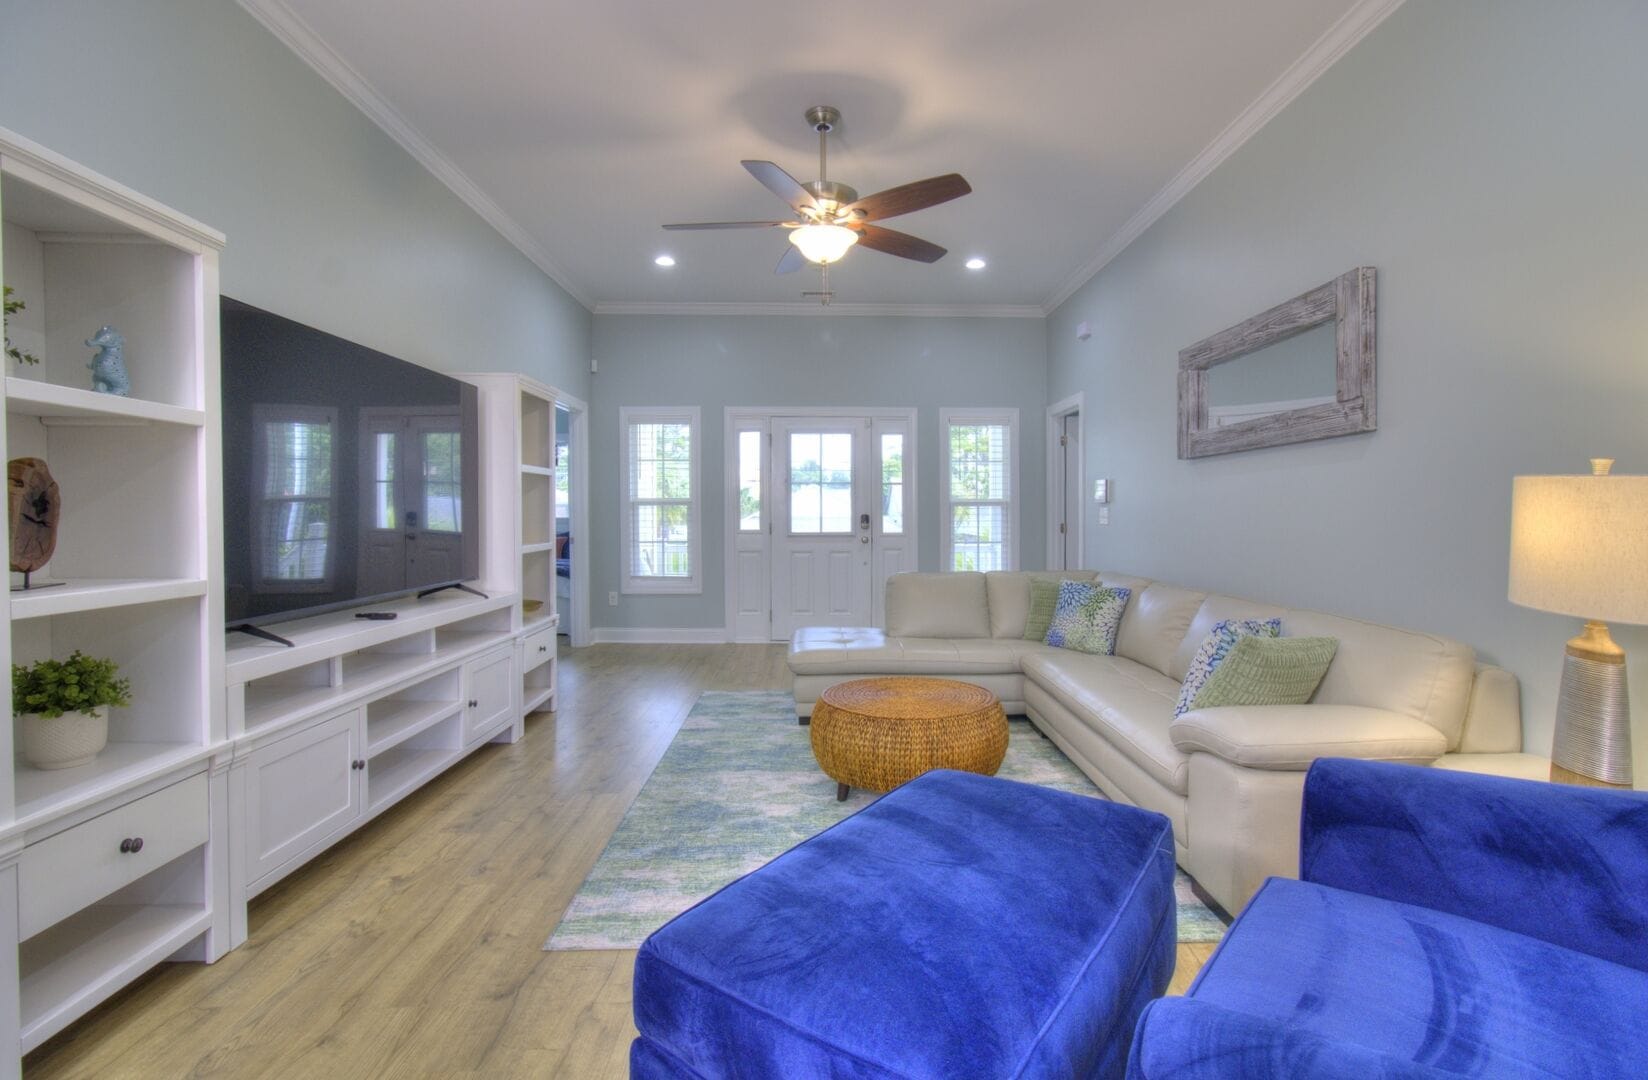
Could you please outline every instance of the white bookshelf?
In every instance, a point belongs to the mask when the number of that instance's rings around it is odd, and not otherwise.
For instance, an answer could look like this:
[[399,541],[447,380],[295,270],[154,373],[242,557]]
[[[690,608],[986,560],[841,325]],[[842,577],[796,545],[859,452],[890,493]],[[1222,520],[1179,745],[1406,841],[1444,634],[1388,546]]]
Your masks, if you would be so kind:
[[[8,457],[44,458],[61,490],[63,507],[54,557],[32,582],[62,584],[7,595],[2,648],[14,664],[63,657],[76,650],[116,660],[132,687],[132,704],[110,711],[108,747],[89,765],[55,771],[36,770],[15,754],[15,727],[5,724],[0,781],[0,901],[33,913],[26,923],[0,919],[0,947],[18,957],[14,986],[0,988],[0,1043],[0,1071],[148,968],[182,949],[210,960],[227,948],[210,882],[216,859],[208,838],[209,805],[226,788],[213,760],[227,736],[220,687],[224,665],[218,371],[218,257],[222,235],[16,135],[0,130],[0,270],[26,308],[7,321],[12,344],[42,360],[37,366],[5,360],[3,425]],[[121,398],[92,391],[85,340],[106,324],[121,331],[132,393]],[[122,830],[152,836],[151,855],[188,836],[188,849],[157,866],[158,855],[128,859],[105,852],[110,836]]]
[[[557,668],[555,634],[560,621],[556,584],[555,414],[558,390],[519,374],[487,374],[467,377],[480,388],[483,437],[483,491],[500,527],[488,541],[483,556],[483,577],[520,593],[523,603],[517,624],[520,656],[522,714],[555,708]],[[499,511],[500,502],[508,503],[510,516]],[[524,610],[526,602],[538,605],[531,611]]]

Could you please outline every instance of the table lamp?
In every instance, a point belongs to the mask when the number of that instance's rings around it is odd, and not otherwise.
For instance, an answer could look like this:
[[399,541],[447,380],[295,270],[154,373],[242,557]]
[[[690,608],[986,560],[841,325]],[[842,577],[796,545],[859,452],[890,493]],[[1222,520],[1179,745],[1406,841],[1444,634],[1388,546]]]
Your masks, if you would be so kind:
[[1611,476],[1612,459],[1592,459],[1592,476],[1524,476],[1514,477],[1508,597],[1518,605],[1587,619],[1583,631],[1567,643],[1558,698],[1551,770],[1551,780],[1599,786],[1632,786],[1631,740],[1625,657],[1604,622],[1648,624],[1648,476]]

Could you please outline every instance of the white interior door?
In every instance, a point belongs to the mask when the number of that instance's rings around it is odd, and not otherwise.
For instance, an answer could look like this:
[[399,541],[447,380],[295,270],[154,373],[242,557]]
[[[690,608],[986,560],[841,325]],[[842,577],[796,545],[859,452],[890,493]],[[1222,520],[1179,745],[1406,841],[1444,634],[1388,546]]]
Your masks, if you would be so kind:
[[867,417],[775,417],[772,424],[772,468],[773,486],[771,602],[772,637],[776,640],[787,640],[798,626],[870,626],[875,620],[873,543],[880,512],[881,484],[875,468],[877,452],[872,421]]
[[1064,557],[1061,569],[1079,569],[1083,564],[1081,517],[1083,509],[1082,474],[1082,438],[1080,413],[1069,413],[1063,419],[1063,518],[1064,526],[1062,534]]

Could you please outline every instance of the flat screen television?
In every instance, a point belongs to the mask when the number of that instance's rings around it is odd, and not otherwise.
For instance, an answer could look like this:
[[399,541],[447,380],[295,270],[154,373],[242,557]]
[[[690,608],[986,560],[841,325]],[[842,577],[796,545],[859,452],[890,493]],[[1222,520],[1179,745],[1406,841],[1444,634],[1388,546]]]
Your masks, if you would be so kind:
[[479,573],[478,403],[474,386],[223,296],[221,314],[226,612],[229,626],[270,623],[473,580]]

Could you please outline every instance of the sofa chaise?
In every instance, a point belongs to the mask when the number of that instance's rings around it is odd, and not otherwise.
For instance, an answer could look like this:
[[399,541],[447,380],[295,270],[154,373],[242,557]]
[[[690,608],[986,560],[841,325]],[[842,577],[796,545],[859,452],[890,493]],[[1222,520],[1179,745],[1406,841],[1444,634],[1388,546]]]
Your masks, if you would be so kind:
[[[968,681],[994,690],[1010,714],[1024,714],[1111,798],[1165,814],[1173,824],[1177,860],[1227,911],[1239,911],[1267,877],[1295,875],[1298,862],[1298,822],[1305,771],[1318,756],[1353,757],[1531,777],[1544,761],[1521,753],[1519,686],[1504,669],[1477,664],[1470,647],[1431,634],[1200,591],[1118,572],[899,573],[887,581],[886,629],[811,627],[796,631],[788,654],[798,715],[808,717],[819,694],[834,683],[881,674],[924,674]],[[1338,650],[1310,705],[1203,709],[1174,718],[1176,698],[1196,648],[1219,620],[1280,617],[1286,636],[1322,635],[1338,638]],[[1115,655],[1091,655],[1024,640],[1032,578],[1099,581],[1133,590],[1118,631]]]
[[1301,880],[1269,880],[1238,918],[1185,997],[1160,1000],[1148,1006],[1135,1036],[1128,1075],[1135,1080],[1221,1078],[1396,1077],[1648,1077],[1648,1039],[1640,1026],[1648,1008],[1648,796],[1350,760],[1325,759],[1309,770],[1303,799]]

